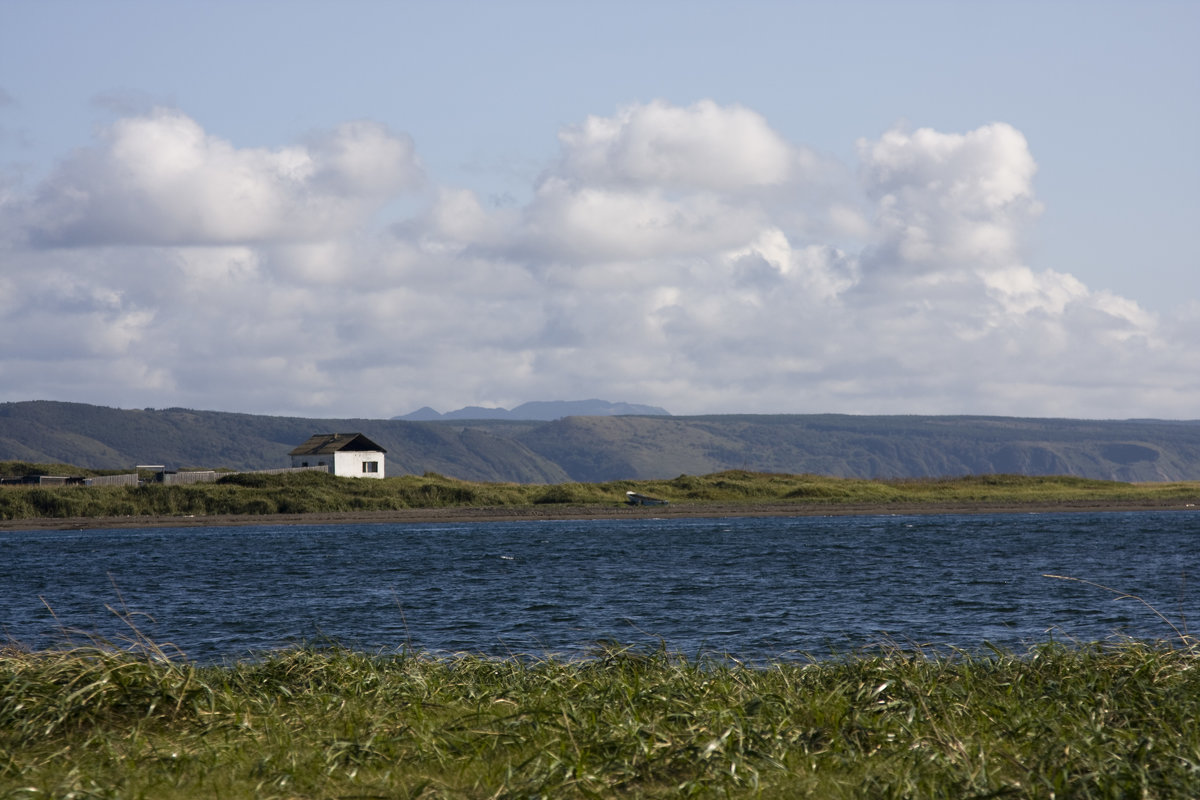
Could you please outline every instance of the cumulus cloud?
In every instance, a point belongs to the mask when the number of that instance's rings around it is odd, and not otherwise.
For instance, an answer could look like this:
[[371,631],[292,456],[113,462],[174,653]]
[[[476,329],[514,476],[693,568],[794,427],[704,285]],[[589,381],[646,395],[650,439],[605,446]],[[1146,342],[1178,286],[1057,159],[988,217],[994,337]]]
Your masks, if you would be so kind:
[[708,100],[683,108],[660,102],[627,106],[611,117],[590,117],[581,125],[567,128],[558,135],[563,151],[558,173],[565,177],[589,186],[650,186],[667,189],[735,191],[782,184],[795,180],[815,159],[809,152],[788,143],[772,130],[761,115],[739,106],[724,107]]
[[71,155],[44,185],[29,212],[29,229],[35,242],[45,246],[229,244],[319,238],[346,233],[399,190],[419,183],[422,174],[410,139],[370,122],[348,123],[309,144],[274,149],[242,148],[206,132],[195,120],[175,110],[160,109],[148,115],[120,119],[106,133],[103,144]]
[[1022,233],[1039,207],[1034,199],[1033,180],[1037,167],[1022,133],[1008,125],[996,122],[965,134],[947,134],[924,128],[911,133],[895,128],[874,141],[859,140],[858,147],[868,193],[876,202],[879,243],[883,256],[876,260],[880,267],[929,269],[949,266],[984,269],[1016,259]]
[[[424,173],[410,137],[369,122],[352,122],[294,145],[240,148],[179,111],[161,110],[121,119],[92,148],[68,155],[43,185],[7,196],[8,220],[0,229],[0,337],[30,344],[0,357],[2,399],[49,397],[129,406],[168,405],[324,416],[391,416],[420,406],[513,405],[532,399],[597,397],[655,403],[678,413],[826,411],[1176,417],[1191,415],[1198,380],[1179,368],[1200,314],[1193,305],[1162,321],[1130,299],[1091,289],[1075,276],[1030,263],[1027,238],[1040,210],[1033,182],[1038,166],[1022,133],[1001,122],[958,133],[897,128],[858,142],[858,163],[832,170],[748,109],[705,101],[686,107],[660,102],[629,106],[564,129],[527,203],[493,209],[467,187],[442,186]],[[423,207],[402,219],[375,221],[398,195],[420,187]]]
[[524,233],[524,244],[530,257],[576,264],[603,263],[616,259],[694,256],[733,246],[754,235],[764,221],[755,209],[733,204],[712,193],[699,193],[673,198],[657,187],[626,190],[587,186],[572,186],[564,180],[553,178],[543,182],[527,212]]

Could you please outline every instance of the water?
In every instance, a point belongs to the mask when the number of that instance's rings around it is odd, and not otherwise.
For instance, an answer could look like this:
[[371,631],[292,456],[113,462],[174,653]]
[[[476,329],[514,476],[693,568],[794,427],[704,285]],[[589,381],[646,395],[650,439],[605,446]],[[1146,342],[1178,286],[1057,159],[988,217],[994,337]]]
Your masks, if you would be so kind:
[[986,642],[1017,650],[1048,639],[1090,641],[1118,637],[1166,639],[1175,632],[1146,605],[1086,584],[1042,577],[1046,573],[1072,576],[1140,596],[1179,627],[1200,608],[1200,594],[1192,577],[1200,566],[1200,516],[1182,511],[1078,514],[523,522],[411,525],[380,524],[0,533],[0,634],[35,649],[63,643],[64,628],[117,640],[133,632],[112,609],[123,610],[142,633],[202,661],[246,658],[265,650],[326,638],[370,652],[405,647],[435,652],[584,654],[606,639],[634,645],[659,643],[685,654],[724,653],[751,660],[827,655],[890,642],[981,649]]

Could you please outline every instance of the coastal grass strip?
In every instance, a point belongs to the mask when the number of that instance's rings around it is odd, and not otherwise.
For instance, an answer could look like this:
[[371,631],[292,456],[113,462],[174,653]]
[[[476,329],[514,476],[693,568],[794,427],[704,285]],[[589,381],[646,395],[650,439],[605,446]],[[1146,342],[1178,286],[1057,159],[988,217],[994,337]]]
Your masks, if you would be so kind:
[[333,646],[307,646],[220,666],[199,666],[155,648],[120,650],[100,645],[57,651],[0,650],[0,797],[306,798],[755,797],[767,798],[964,797],[1192,798],[1200,795],[1200,667],[1196,648],[1188,639],[1172,642],[1037,646],[1025,653],[876,649],[821,660],[747,664],[731,659],[689,659],[667,651],[601,645],[587,658],[434,656],[409,652],[367,654]]
[[868,480],[799,475],[729,471],[703,476],[681,476],[668,480],[625,480],[594,484],[572,483],[545,485],[467,482],[435,474],[368,480],[341,478],[318,472],[279,474],[233,473],[209,484],[120,486],[7,486],[0,489],[0,520],[169,516],[250,515],[373,512],[413,509],[476,508],[509,509],[554,506],[620,507],[630,491],[668,500],[676,509],[707,505],[748,506],[767,503],[782,509],[840,506],[877,507],[899,512],[938,506],[964,507],[986,505],[1006,507],[1137,503],[1158,507],[1194,508],[1200,506],[1200,482],[1134,484],[1069,477],[1002,475],[916,480]]

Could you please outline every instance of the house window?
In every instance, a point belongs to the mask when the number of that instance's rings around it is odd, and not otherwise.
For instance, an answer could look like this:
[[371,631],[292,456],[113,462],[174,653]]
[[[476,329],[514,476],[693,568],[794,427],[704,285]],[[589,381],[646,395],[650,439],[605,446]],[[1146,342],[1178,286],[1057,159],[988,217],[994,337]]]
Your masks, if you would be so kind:
[[363,473],[376,473],[379,471],[378,466],[379,466],[377,461],[368,461],[362,463],[363,469]]

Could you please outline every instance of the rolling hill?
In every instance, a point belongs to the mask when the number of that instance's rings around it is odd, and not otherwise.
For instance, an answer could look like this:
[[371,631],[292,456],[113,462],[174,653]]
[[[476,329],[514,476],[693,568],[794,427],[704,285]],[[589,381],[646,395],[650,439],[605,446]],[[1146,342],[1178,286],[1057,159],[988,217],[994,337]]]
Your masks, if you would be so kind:
[[139,464],[163,464],[175,468],[264,469],[288,465],[287,452],[314,433],[359,431],[388,449],[387,474],[435,472],[468,480],[529,483],[593,482],[628,478],[664,478],[732,469],[872,478],[911,478],[1003,473],[1074,476],[1127,481],[1200,480],[1200,421],[1127,420],[1113,421],[966,416],[853,416],[849,415],[575,416],[549,421],[499,419],[420,421],[281,417],[183,409],[124,410],[76,403],[32,401],[0,404],[0,460],[71,464],[92,469],[123,469]]

